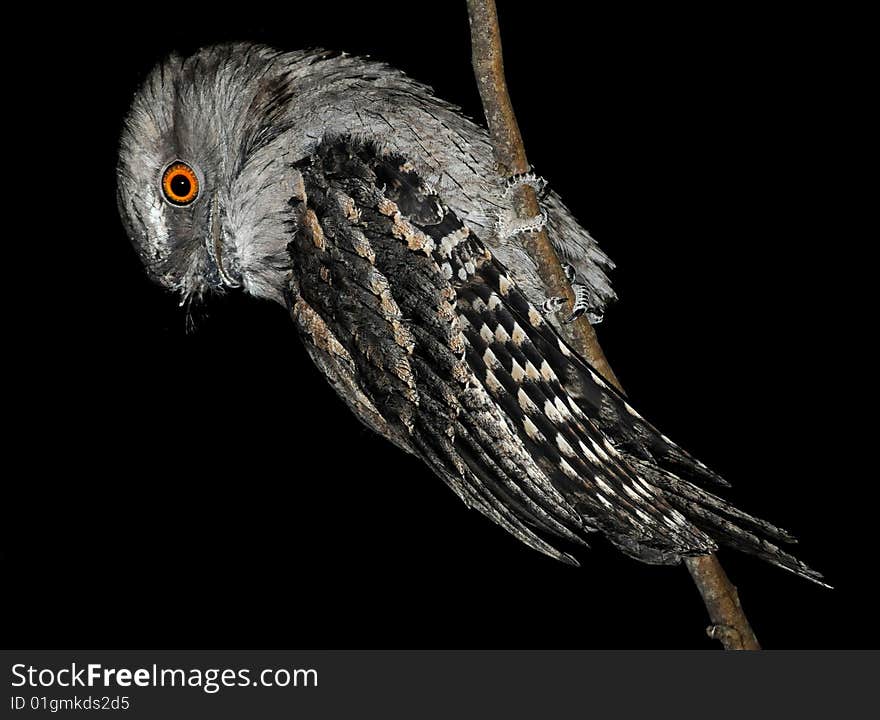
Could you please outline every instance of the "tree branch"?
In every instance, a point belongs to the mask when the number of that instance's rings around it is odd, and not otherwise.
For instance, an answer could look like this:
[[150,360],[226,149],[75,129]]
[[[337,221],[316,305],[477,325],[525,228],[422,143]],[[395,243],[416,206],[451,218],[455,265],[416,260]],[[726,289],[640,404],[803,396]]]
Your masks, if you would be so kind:
[[723,568],[715,555],[705,555],[685,558],[684,562],[701,595],[713,625],[706,629],[709,637],[720,641],[726,650],[761,650],[760,645],[741,606],[736,588],[729,580]]
[[[504,73],[501,42],[495,0],[467,0],[472,49],[472,63],[500,174],[505,177],[528,172],[530,168],[507,89]],[[685,564],[702,597],[713,625],[706,630],[709,636],[720,641],[726,650],[759,650],[760,646],[740,605],[737,592],[714,555],[685,558]],[[566,298],[573,304],[573,294],[558,257],[545,231],[526,233],[525,242],[526,249],[537,264],[539,274],[549,294]],[[569,343],[583,355],[597,371],[622,392],[622,388],[599,345],[595,332],[584,316],[561,328]],[[534,189],[530,185],[520,184],[513,189],[514,207],[519,217],[525,219],[538,216],[540,208]]]
[[[504,178],[528,172],[530,168],[507,89],[504,73],[500,36],[494,0],[468,0],[472,48],[472,63],[494,149],[494,153],[499,172]],[[574,300],[572,290],[545,230],[525,234],[525,247],[537,264],[538,273],[550,295],[566,298],[571,306]],[[590,363],[617,387],[622,390],[597,340],[595,332],[584,316],[562,327],[563,333],[571,345],[579,350]],[[514,206],[520,218],[533,218],[539,214],[540,208],[534,188],[524,183],[513,188]]]

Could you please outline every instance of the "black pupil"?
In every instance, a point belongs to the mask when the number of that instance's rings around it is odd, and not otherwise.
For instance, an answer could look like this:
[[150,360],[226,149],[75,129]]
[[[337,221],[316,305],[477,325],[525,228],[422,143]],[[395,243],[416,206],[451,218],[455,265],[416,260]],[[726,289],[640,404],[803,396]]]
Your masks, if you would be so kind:
[[191,182],[188,177],[182,174],[176,174],[171,178],[170,185],[171,190],[174,195],[180,198],[185,197],[191,192]]

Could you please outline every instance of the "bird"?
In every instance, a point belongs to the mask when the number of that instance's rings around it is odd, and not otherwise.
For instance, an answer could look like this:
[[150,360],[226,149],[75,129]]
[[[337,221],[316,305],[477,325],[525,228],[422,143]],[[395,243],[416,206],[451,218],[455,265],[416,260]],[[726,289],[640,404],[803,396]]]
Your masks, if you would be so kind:
[[[623,553],[644,563],[673,565],[729,545],[822,585],[822,576],[780,546],[796,540],[790,533],[735,507],[717,493],[729,483],[654,427],[562,337],[561,325],[580,313],[597,323],[616,296],[609,279],[613,263],[547,184],[532,172],[504,179],[496,170],[489,133],[427,87],[379,60],[324,50],[283,51],[255,43],[231,43],[206,47],[187,57],[174,54],[158,64],[135,93],[123,123],[117,163],[117,202],[123,225],[150,278],[180,298],[182,306],[234,291],[272,301],[285,308],[318,371],[364,425],[421,461],[461,499],[529,547],[567,564],[579,565],[572,548],[588,547],[592,536],[603,537]],[[527,234],[543,228],[564,264],[577,301],[566,319],[559,298],[550,297],[526,248]],[[542,210],[536,218],[519,219],[513,205],[512,190],[523,183],[536,187]]]

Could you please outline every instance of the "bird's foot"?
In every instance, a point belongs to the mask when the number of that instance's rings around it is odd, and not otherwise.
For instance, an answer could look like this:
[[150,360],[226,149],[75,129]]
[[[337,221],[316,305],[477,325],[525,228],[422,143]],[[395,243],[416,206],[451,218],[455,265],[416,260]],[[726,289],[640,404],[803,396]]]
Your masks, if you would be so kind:
[[544,198],[549,190],[547,181],[530,170],[527,172],[514,175],[507,178],[504,196],[506,197],[516,188],[525,185],[531,186],[540,200]]
[[567,324],[572,322],[583,315],[591,325],[596,325],[602,322],[604,318],[604,314],[601,308],[594,308],[589,301],[589,289],[584,285],[577,283],[572,283],[571,287],[575,295],[575,299],[570,316],[563,321]]
[[584,285],[577,282],[577,274],[575,269],[570,263],[562,263],[562,268],[567,279],[572,288],[575,298],[571,313],[563,322],[567,324],[572,322],[582,315],[586,315],[587,319],[592,326],[601,323],[604,317],[604,314],[601,308],[593,308],[589,301],[589,289]]
[[[502,212],[497,219],[495,230],[499,238],[505,240],[522,233],[540,231],[545,227],[548,221],[548,213],[543,208],[535,217],[521,219],[514,210],[510,208]],[[506,181],[503,197],[508,198],[517,188],[528,186],[533,188],[540,203],[548,192],[548,184],[544,179],[531,171],[511,176]]]
[[514,210],[508,210],[501,214],[496,223],[495,228],[497,236],[504,240],[509,239],[519,234],[527,232],[536,232],[542,230],[546,224],[548,219],[546,212],[542,211],[536,216],[524,219],[518,218]]
[[565,298],[557,296],[549,297],[542,303],[542,310],[546,313],[555,313],[562,309],[567,303]]

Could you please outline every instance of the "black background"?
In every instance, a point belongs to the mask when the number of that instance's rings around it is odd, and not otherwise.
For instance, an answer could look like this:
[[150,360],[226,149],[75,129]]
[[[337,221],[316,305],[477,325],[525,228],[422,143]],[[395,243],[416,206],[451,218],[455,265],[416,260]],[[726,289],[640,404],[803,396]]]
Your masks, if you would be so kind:
[[[9,111],[23,126],[9,144],[8,243],[23,253],[6,318],[18,335],[9,352],[8,414],[2,643],[9,647],[381,647],[705,648],[705,612],[684,568],[648,567],[626,559],[598,539],[573,570],[526,549],[461,503],[420,464],[361,428],[312,368],[282,308],[241,297],[214,301],[200,312],[191,334],[175,301],[147,281],[116,216],[114,168],[117,136],[129,99],[151,66],[168,52],[231,39],[261,40],[287,49],[321,46],[369,54],[399,66],[478,119],[482,115],[469,64],[465,3],[327,3],[225,10],[155,4],[126,19],[74,10],[21,28],[7,68],[16,99]],[[730,551],[721,554],[759,636],[767,648],[876,646],[878,635],[862,572],[877,478],[863,467],[845,398],[859,389],[848,359],[841,360],[844,318],[860,299],[839,285],[853,263],[848,247],[866,236],[851,224],[850,208],[860,202],[852,179],[837,163],[857,145],[845,59],[828,42],[840,35],[829,19],[722,6],[698,11],[546,3],[501,3],[507,75],[530,159],[619,264],[613,278],[621,300],[609,312],[599,338],[636,407],[735,484],[730,494],[742,507],[791,529],[802,540],[798,553],[837,586],[832,592]]]

